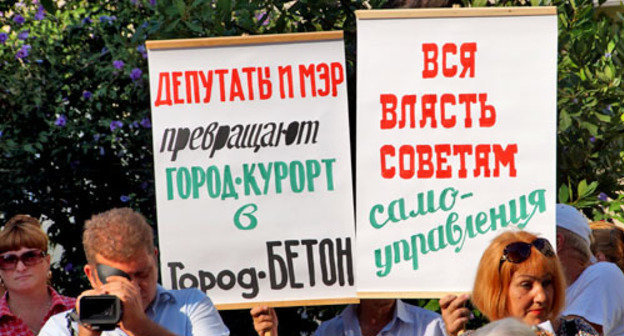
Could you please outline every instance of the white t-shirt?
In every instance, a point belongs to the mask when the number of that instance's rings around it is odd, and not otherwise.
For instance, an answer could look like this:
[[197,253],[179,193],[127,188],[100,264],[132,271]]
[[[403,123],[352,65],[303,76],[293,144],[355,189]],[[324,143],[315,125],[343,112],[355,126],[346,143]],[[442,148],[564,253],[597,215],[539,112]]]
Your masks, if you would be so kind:
[[608,336],[624,336],[624,274],[615,264],[607,262],[600,262],[590,266],[584,270],[574,283],[569,286],[566,291],[566,306],[562,314],[563,316],[574,315],[582,317],[591,323],[601,325],[603,329],[603,335]]

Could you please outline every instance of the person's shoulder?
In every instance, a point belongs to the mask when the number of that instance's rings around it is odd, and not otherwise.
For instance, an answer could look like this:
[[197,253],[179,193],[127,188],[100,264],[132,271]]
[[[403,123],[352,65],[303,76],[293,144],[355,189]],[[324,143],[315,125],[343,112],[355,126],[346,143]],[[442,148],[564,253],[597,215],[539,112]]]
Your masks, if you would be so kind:
[[74,308],[75,306],[76,299],[72,297],[65,296],[60,294],[53,288],[49,286],[49,291],[51,295],[52,299],[51,304],[52,311],[60,312]]
[[72,311],[71,310],[67,310],[53,315],[48,319],[49,323],[50,321],[54,324],[58,324],[61,323],[64,325],[66,325],[67,320],[68,316]]
[[159,288],[160,301],[169,302],[168,304],[172,304],[179,308],[189,312],[206,311],[210,312],[212,311],[216,312],[216,308],[210,298],[203,292],[195,288],[170,290]]
[[343,316],[340,314],[328,320],[321,323],[317,329],[314,335],[316,336],[331,335],[338,335],[342,333],[341,331],[344,331],[344,323]]
[[595,270],[597,272],[622,273],[621,269],[619,269],[619,267],[613,263],[604,261],[600,261],[602,262],[597,262],[589,266],[588,268]]
[[54,315],[49,318],[44,325],[38,335],[40,336],[65,335],[69,335],[68,324],[67,320],[69,315],[71,311],[65,311]]
[[343,335],[347,327],[345,324],[345,319],[349,319],[351,324],[358,324],[357,319],[355,315],[355,305],[348,305],[341,313],[332,318],[321,323],[317,329],[314,335],[316,336],[333,335]]
[[624,275],[617,265],[610,262],[599,262],[589,266],[584,273],[588,273],[586,275],[589,280],[597,282],[603,282],[616,283],[624,285]]
[[402,304],[408,313],[409,313],[418,320],[422,322],[425,321],[430,321],[435,320],[441,318],[440,314],[430,310],[410,304],[403,302],[399,300]]
[[169,295],[173,297],[176,301],[185,302],[193,302],[206,301],[211,302],[210,298],[206,294],[199,290],[195,288],[181,289],[165,289],[161,287],[160,290],[160,294],[165,296]]

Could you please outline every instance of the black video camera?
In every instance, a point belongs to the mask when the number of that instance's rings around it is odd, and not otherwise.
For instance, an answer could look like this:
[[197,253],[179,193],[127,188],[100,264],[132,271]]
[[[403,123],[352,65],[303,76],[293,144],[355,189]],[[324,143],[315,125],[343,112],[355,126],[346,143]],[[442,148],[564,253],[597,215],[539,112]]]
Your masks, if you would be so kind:
[[[89,325],[92,330],[99,331],[114,330],[122,317],[123,309],[121,301],[117,296],[111,295],[95,295],[91,296],[84,296],[80,298],[79,305],[80,309],[78,318],[80,323]],[[121,276],[130,279],[128,274],[118,269],[105,265],[97,264],[96,268],[99,279],[105,285],[109,276]]]

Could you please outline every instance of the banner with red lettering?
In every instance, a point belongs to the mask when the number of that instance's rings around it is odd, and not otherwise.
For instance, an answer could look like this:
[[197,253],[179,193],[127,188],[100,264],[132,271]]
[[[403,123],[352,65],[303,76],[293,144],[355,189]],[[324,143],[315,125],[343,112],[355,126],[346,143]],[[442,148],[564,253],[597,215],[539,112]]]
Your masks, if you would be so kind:
[[435,297],[441,292],[470,291],[482,252],[492,239],[504,230],[525,230],[540,234],[555,243],[557,30],[556,9],[552,7],[536,8],[507,8],[365,11],[357,12],[357,171],[356,180],[357,272],[359,297],[385,297],[390,292],[406,296]]
[[176,289],[194,287],[206,292],[220,309],[243,308],[262,302],[278,305],[351,302],[355,300],[354,266],[354,227],[344,46],[341,32],[314,33],[165,41],[150,41],[148,45],[157,209],[162,281],[165,287]]

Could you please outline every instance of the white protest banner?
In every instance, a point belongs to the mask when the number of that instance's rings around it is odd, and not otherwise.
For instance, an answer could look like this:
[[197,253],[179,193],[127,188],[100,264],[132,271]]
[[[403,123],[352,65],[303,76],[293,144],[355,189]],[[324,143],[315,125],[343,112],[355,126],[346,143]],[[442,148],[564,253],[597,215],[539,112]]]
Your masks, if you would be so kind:
[[260,302],[281,305],[356,302],[354,276],[354,227],[345,65],[342,32],[314,33],[161,41],[148,42],[158,225],[162,280],[165,287],[174,289],[194,287],[206,292],[221,309],[245,308]]
[[476,269],[483,250],[496,235],[507,229],[522,229],[540,234],[554,243],[555,229],[557,30],[556,9],[552,7],[532,8],[506,8],[357,11],[357,156],[356,197],[357,256],[356,270],[359,297],[401,296],[436,297],[442,292],[461,292],[471,290]]

